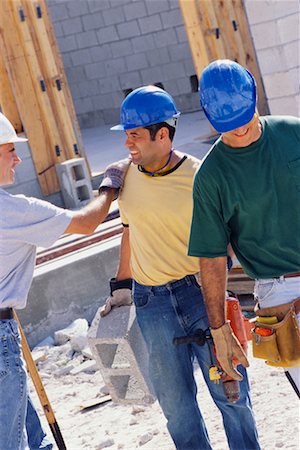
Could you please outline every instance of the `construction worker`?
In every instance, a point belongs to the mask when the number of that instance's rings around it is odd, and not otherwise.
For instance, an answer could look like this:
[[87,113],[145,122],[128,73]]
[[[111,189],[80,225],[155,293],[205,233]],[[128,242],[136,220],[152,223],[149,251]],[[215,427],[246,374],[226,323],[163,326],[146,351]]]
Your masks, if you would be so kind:
[[149,374],[154,390],[167,421],[168,430],[178,450],[212,450],[210,439],[196,397],[197,389],[193,371],[193,360],[197,359],[212,398],[221,412],[230,450],[260,449],[250,399],[246,369],[240,367],[244,377],[240,385],[240,399],[234,404],[227,401],[222,384],[216,384],[209,379],[209,367],[216,362],[210,341],[202,346],[191,344],[176,347],[172,342],[175,337],[193,335],[201,329],[205,331],[209,326],[200,287],[195,275],[198,271],[198,259],[186,255],[192,211],[192,184],[194,174],[200,163],[198,159],[175,150],[172,145],[179,113],[171,96],[163,90],[154,86],[145,86],[135,90],[126,97],[121,106],[121,123],[111,129],[124,131],[126,135],[126,145],[132,159],[119,200],[120,215],[124,226],[121,248],[121,258],[116,276],[111,282],[112,294],[102,312],[102,316],[106,315],[114,304],[130,303],[130,287],[133,282],[133,299],[136,309],[136,317],[149,352]]
[[[32,281],[37,246],[47,247],[51,245],[64,233],[77,233],[88,234],[93,232],[106,216],[112,200],[121,186],[129,161],[112,166],[108,169],[98,198],[79,211],[74,212],[62,209],[42,200],[27,197],[23,195],[12,195],[0,187],[0,346],[0,450],[51,449],[52,445],[47,439],[42,429],[36,412],[28,397],[26,372],[21,354],[20,337],[17,324],[13,317],[13,308],[18,309],[25,308],[29,289]],[[27,139],[18,137],[12,125],[4,115],[0,113],[0,186],[14,184],[16,166],[21,163],[14,147],[15,143],[27,141]]]
[[[224,314],[224,294],[226,287],[226,264],[227,244],[231,244],[236,255],[245,272],[256,281],[254,294],[260,309],[289,303],[300,296],[300,119],[289,116],[271,116],[259,117],[256,108],[256,83],[252,74],[236,62],[228,60],[217,60],[208,65],[203,72],[200,81],[200,95],[202,108],[209,122],[221,135],[205,158],[195,177],[194,186],[194,204],[188,255],[200,257],[200,267],[201,279],[208,315],[219,361],[226,372],[236,379],[240,378],[232,363],[232,358],[241,351]],[[299,366],[285,372],[299,396],[300,382]]]

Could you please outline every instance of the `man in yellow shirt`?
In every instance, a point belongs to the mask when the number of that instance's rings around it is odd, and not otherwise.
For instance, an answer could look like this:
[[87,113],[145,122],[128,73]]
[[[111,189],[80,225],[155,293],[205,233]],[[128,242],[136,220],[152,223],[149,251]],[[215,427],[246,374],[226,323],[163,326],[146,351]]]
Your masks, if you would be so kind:
[[192,336],[200,329],[207,332],[209,325],[201,290],[195,275],[198,271],[198,259],[187,255],[187,250],[192,212],[192,194],[193,176],[200,163],[198,159],[175,150],[172,145],[177,119],[180,115],[172,98],[167,92],[154,86],[146,86],[135,90],[126,97],[121,108],[121,123],[112,129],[126,131],[126,144],[132,159],[119,200],[120,211],[124,229],[121,247],[121,258],[116,278],[111,281],[112,295],[101,315],[105,315],[111,309],[112,299],[121,299],[123,288],[130,286],[133,277],[133,298],[138,322],[149,352],[149,365],[150,377],[159,402],[167,421],[168,430],[178,450],[212,450],[205,424],[196,399],[197,389],[193,371],[193,360],[197,359],[212,397],[222,415],[230,450],[256,450],[260,448],[250,400],[248,379],[244,367],[238,366],[244,377],[240,384],[240,399],[235,403],[228,403],[221,384],[214,384],[209,378],[210,364],[216,364],[211,343],[199,346],[194,343],[177,347],[173,345],[173,339],[178,336]]

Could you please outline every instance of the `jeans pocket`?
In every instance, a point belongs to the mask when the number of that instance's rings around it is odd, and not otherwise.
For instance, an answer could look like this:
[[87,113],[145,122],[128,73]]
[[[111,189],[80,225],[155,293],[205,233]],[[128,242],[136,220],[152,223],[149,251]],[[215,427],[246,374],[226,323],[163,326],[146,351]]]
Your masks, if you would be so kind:
[[8,344],[7,339],[6,337],[2,337],[0,341],[0,382],[2,382],[6,376],[10,373],[9,354]]
[[135,292],[133,296],[134,303],[136,307],[137,308],[141,308],[146,307],[149,303],[150,300],[153,295],[150,293]]
[[276,287],[276,280],[272,280],[272,281],[265,283],[260,283],[256,282],[254,290],[254,296],[257,301],[262,302],[269,296],[272,294]]

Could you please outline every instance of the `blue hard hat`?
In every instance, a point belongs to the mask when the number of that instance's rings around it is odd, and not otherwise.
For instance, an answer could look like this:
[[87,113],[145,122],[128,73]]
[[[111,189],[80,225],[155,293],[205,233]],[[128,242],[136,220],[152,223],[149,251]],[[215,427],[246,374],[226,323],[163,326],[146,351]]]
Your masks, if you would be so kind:
[[199,84],[200,96],[200,103],[207,118],[214,128],[221,133],[231,131],[244,125],[251,121],[255,113],[256,99],[256,82],[252,74],[245,68],[233,61],[229,60],[216,60],[208,65],[202,73]]
[[155,86],[143,86],[131,92],[124,100],[121,107],[120,116],[120,124],[111,128],[111,130],[128,130],[146,126],[162,122],[179,117],[180,113],[177,109],[174,100],[167,92],[160,88]]

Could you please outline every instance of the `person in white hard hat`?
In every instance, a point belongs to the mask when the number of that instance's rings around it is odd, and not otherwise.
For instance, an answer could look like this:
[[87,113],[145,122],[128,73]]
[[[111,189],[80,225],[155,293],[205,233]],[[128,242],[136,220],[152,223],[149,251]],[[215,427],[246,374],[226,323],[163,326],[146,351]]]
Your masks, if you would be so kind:
[[46,247],[51,246],[63,233],[91,234],[106,216],[111,203],[118,193],[130,161],[129,159],[108,167],[99,191],[99,197],[79,211],[74,212],[57,207],[45,201],[20,195],[11,195],[1,187],[13,184],[15,179],[15,169],[21,162],[14,145],[28,140],[18,137],[12,125],[4,115],[0,112],[0,260],[0,450],[51,449],[52,445],[46,438],[41,428],[37,414],[28,396],[27,387],[27,377],[21,353],[20,337],[17,324],[13,317],[13,308],[18,309],[25,308],[34,270],[37,246]]

